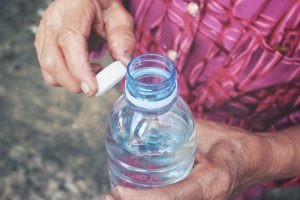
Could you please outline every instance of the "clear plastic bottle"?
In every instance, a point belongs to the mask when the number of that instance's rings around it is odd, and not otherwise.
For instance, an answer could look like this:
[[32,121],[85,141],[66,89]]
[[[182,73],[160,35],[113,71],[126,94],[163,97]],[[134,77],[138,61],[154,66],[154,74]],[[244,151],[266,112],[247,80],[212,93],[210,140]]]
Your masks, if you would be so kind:
[[111,186],[112,187],[119,185],[135,188],[152,188],[171,184],[179,181],[183,179],[188,175],[192,168],[194,161],[196,145],[195,136],[196,134],[194,120],[189,108],[182,98],[178,96],[176,74],[176,69],[172,61],[166,57],[158,54],[145,54],[135,58],[129,63],[127,71],[124,93],[115,103],[108,117],[107,124],[106,146]]

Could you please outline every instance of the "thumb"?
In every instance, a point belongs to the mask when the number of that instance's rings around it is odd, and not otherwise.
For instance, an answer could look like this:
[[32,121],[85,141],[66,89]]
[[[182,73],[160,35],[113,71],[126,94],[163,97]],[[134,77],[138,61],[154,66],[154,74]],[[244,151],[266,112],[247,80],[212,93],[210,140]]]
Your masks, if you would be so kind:
[[111,53],[113,58],[120,61],[124,64],[127,65],[130,60],[131,60],[133,51],[135,46],[135,39],[133,31],[133,20],[131,16],[120,3],[116,1],[112,1],[110,5],[104,10],[103,15],[105,25],[106,33],[106,38],[108,43],[108,47]]

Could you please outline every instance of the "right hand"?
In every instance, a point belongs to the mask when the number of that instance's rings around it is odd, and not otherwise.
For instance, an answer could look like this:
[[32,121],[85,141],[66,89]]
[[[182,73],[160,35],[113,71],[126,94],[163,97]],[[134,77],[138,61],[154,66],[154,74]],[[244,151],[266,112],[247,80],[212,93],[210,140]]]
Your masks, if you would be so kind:
[[89,64],[88,55],[89,48],[88,40],[93,32],[97,33],[99,42],[100,36],[107,41],[109,50],[113,58],[119,60],[125,64],[129,63],[135,44],[135,40],[133,30],[133,21],[130,15],[120,3],[116,0],[55,0],[50,5],[45,12],[40,22],[36,36],[35,45],[39,62],[41,66],[41,70],[46,83],[52,86],[61,86],[72,92],[77,93],[82,91],[88,96],[94,96],[98,89],[95,76],[96,69]]
[[277,168],[278,164],[274,166],[270,165],[272,158],[272,152],[269,148],[268,142],[264,138],[255,135],[245,130],[210,121],[201,120],[196,122],[197,128],[197,141],[196,162],[191,172],[187,178],[174,184],[156,188],[139,190],[118,186],[112,190],[112,194],[105,195],[102,199],[105,200],[194,200],[221,200],[232,199],[241,191],[245,188],[256,183],[264,181],[265,176],[269,173],[270,168]]

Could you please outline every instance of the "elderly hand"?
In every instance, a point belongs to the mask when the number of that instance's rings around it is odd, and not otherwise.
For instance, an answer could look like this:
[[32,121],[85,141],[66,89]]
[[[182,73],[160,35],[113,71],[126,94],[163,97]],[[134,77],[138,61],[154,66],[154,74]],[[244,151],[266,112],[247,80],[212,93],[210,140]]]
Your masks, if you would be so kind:
[[131,55],[135,45],[135,41],[133,33],[133,22],[131,17],[117,0],[55,0],[48,8],[45,12],[38,28],[36,36],[35,45],[43,76],[47,84],[54,86],[61,86],[72,92],[76,93],[82,91],[89,96],[95,95],[97,88],[95,73],[99,68],[92,67],[89,63],[88,58],[88,51],[90,48],[88,42],[94,32],[97,37],[97,41],[101,37],[107,40],[109,49],[114,59],[117,59],[126,64],[131,59]]
[[177,199],[196,200],[223,200],[230,199],[245,187],[256,182],[261,176],[261,172],[266,170],[260,164],[268,162],[267,157],[269,146],[256,136],[249,134],[243,130],[212,122],[202,121],[197,122],[198,139],[196,161],[194,168],[189,176],[184,180],[175,184],[159,188],[144,190],[138,190],[121,187],[120,186],[114,189],[112,194],[104,196],[103,199],[110,200],[173,200]]

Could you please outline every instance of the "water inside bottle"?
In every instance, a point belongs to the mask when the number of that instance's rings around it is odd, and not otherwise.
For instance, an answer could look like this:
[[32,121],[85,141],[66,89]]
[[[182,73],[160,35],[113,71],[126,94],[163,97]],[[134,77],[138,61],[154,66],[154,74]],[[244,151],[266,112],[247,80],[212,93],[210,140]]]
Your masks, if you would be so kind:
[[171,184],[179,181],[186,177],[193,165],[195,148],[195,132],[191,120],[185,117],[185,113],[175,107],[172,111],[156,116],[151,117],[146,117],[139,113],[132,113],[130,109],[126,107],[118,112],[120,113],[116,117],[111,119],[113,123],[111,131],[108,135],[107,140],[107,144],[108,158],[112,164],[109,167],[112,187],[120,185],[137,188],[148,188]]

